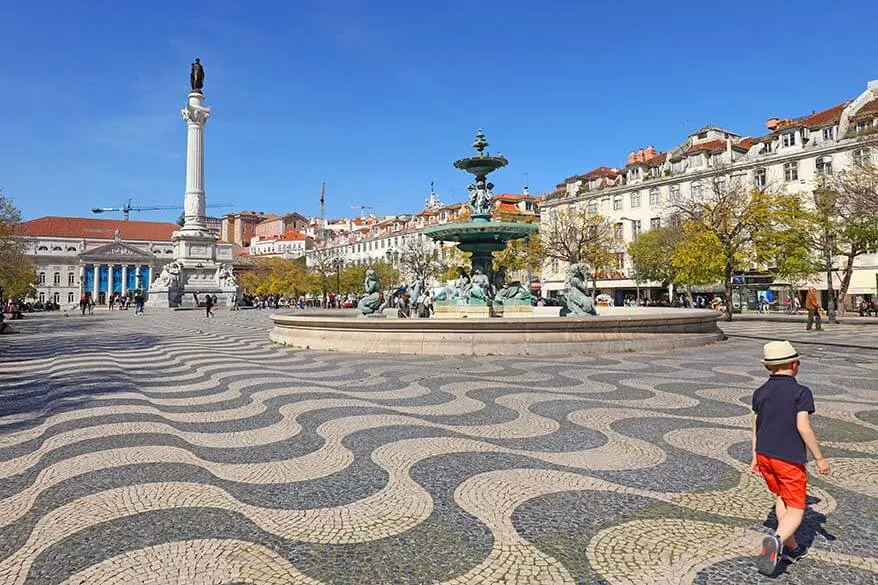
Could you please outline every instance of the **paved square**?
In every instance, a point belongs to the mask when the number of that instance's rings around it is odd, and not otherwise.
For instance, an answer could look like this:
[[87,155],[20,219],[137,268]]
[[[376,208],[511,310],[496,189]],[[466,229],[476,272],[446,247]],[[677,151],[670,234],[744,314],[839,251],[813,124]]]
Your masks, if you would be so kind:
[[762,338],[791,338],[805,358],[799,380],[812,387],[818,404],[814,427],[834,470],[828,478],[811,475],[809,512],[799,538],[812,546],[809,557],[786,569],[774,583],[875,583],[878,578],[878,342],[878,326],[845,325],[808,335],[800,323],[731,323],[729,342],[679,351],[552,359],[390,357],[293,351],[267,342],[268,312],[241,311],[206,320],[200,312],[154,312],[140,319],[127,312],[83,316],[35,315],[13,325],[24,333],[0,336],[0,580],[1,584],[336,583],[627,583],[760,583],[750,559],[769,521],[772,502],[760,479],[749,474],[749,396],[766,375],[759,363]]

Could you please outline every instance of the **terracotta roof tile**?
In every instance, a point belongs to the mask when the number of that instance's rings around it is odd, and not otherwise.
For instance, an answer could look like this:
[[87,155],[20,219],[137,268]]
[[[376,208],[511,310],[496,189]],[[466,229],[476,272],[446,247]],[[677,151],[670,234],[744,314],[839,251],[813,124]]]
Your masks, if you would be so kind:
[[299,240],[306,240],[307,236],[301,232],[297,230],[289,230],[278,239],[283,240],[290,241]]
[[793,126],[799,126],[811,129],[816,129],[837,123],[844,109],[850,102],[845,102],[823,111],[815,113],[795,119],[786,127]]
[[581,177],[584,179],[600,178],[602,177],[611,178],[615,178],[619,176],[619,172],[615,169],[608,167],[598,167],[588,172]]
[[15,234],[34,237],[39,236],[102,239],[113,240],[116,228],[120,231],[120,236],[123,240],[142,241],[170,241],[172,233],[181,228],[177,224],[165,222],[131,221],[106,219],[47,216],[24,222],[18,225]]
[[857,118],[874,115],[874,114],[878,113],[878,99],[874,99],[861,107],[852,117],[856,119]]
[[726,146],[725,140],[712,140],[693,145],[684,151],[687,153],[692,153],[702,151],[713,152],[725,150]]
[[666,153],[661,153],[645,161],[647,165],[651,167],[660,165],[664,163],[667,159],[668,153],[664,152]]

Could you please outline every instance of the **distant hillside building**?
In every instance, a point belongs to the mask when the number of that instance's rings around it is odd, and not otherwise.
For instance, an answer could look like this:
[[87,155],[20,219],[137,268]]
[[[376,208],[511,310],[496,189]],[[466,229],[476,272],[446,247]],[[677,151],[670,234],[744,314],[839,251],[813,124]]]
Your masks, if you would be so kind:
[[255,229],[257,225],[271,216],[262,212],[248,211],[242,211],[227,214],[221,219],[220,239],[225,242],[236,244],[242,247],[249,247],[252,239],[255,234]]

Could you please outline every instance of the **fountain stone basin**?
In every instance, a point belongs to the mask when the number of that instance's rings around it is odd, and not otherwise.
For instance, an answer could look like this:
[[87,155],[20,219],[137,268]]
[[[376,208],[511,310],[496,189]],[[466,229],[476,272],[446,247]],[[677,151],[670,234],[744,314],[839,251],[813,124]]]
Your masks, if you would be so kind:
[[657,308],[618,308],[602,309],[599,316],[574,317],[490,318],[369,319],[277,314],[271,316],[274,326],[269,335],[270,341],[301,349],[361,353],[443,355],[517,355],[554,356],[661,350],[707,345],[725,339],[716,323],[722,314],[709,310]]

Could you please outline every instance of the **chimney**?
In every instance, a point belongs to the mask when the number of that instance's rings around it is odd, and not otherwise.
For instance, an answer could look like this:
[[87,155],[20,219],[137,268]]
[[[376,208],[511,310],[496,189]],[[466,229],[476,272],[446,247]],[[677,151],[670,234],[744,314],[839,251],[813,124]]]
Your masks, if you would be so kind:
[[649,145],[646,150],[645,155],[646,153],[646,158],[647,160],[652,158],[656,156],[657,152],[653,145]]
[[769,118],[766,123],[766,126],[768,130],[773,132],[773,131],[777,129],[780,124],[780,119],[775,117],[771,118]]

